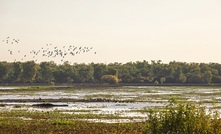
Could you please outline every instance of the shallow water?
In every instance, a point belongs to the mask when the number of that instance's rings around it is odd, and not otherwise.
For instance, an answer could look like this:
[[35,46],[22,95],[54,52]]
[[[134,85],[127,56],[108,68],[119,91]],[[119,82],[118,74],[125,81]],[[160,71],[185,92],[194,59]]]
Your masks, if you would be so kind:
[[0,90],[9,90],[18,89],[20,87],[8,87],[0,86]]
[[[11,92],[12,90],[20,88],[18,87],[0,87],[0,100],[11,99],[43,99],[41,100],[48,99],[93,99],[98,98],[102,99],[119,100],[130,100],[134,101],[129,103],[123,102],[124,103],[114,102],[80,102],[72,103],[68,102],[64,103],[58,102],[52,104],[68,104],[68,107],[56,107],[46,108],[32,107],[33,104],[39,104],[37,103],[30,103],[32,102],[24,103],[13,102],[8,103],[1,102],[0,104],[5,104],[6,106],[0,108],[2,110],[9,110],[18,109],[18,106],[16,109],[15,105],[21,105],[21,109],[25,109],[31,111],[45,111],[58,110],[67,114],[75,113],[80,110],[86,110],[93,114],[117,114],[124,117],[134,117],[132,121],[138,119],[136,120],[141,120],[147,115],[138,111],[141,110],[156,107],[162,107],[166,105],[168,100],[173,97],[177,98],[179,100],[183,100],[197,102],[201,102],[201,105],[209,108],[216,104],[216,106],[220,106],[221,98],[221,87],[211,87],[207,86],[203,87],[179,86],[167,86],[163,87],[151,86],[132,86],[134,87],[106,88],[100,88],[76,89],[48,90],[40,91],[42,90],[26,91],[22,90],[22,91]],[[103,120],[92,119],[89,121],[98,121],[102,122]],[[85,114],[85,112],[78,112],[77,114]],[[116,122],[111,120],[110,120],[106,122]],[[137,112],[130,111],[132,110],[137,110]]]

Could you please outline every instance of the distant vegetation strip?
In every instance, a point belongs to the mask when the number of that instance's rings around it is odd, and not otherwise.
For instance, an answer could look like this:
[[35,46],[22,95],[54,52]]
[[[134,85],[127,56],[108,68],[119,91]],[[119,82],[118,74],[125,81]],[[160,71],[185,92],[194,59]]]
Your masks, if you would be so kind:
[[105,64],[101,63],[79,64],[76,63],[71,65],[67,62],[60,65],[53,62],[42,62],[39,64],[33,61],[21,62],[0,62],[0,83],[17,84],[21,83],[25,85],[26,84],[48,84],[52,85],[64,83],[71,84],[78,84],[87,85],[88,83],[102,85],[108,84],[129,85],[159,85],[157,84],[166,85],[204,85],[213,84],[217,85],[221,84],[221,64],[217,63],[196,63],[176,62],[174,61],[167,64],[163,63],[159,60],[160,61],[152,61],[149,63],[146,61],[129,62],[124,64],[120,63],[115,63]]

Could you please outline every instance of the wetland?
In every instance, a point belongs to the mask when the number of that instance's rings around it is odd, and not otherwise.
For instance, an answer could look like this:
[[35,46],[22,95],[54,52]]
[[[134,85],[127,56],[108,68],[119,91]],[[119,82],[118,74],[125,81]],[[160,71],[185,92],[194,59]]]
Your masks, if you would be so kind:
[[[157,111],[163,111],[168,104],[171,98],[176,98],[177,102],[183,102],[194,103],[205,108],[207,114],[211,109],[219,112],[221,108],[220,102],[221,100],[221,86],[131,86],[109,87],[88,87],[60,86],[42,86],[18,87],[0,87],[0,128],[6,133],[6,129],[10,133],[18,132],[19,133],[53,133],[57,131],[61,133],[88,133],[88,128],[90,133],[143,133],[144,126],[148,119],[148,111],[154,109]],[[48,127],[42,127],[47,124]]]

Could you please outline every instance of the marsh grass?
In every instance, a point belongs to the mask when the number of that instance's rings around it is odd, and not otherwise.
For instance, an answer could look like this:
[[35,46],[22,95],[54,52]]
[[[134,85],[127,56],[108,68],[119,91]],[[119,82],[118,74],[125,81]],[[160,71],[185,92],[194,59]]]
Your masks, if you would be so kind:
[[[206,133],[216,134],[221,133],[221,124],[220,113],[212,108],[209,112],[202,106],[193,102],[179,101],[173,98],[169,100],[169,104],[164,107],[152,109],[145,109],[137,111],[133,110],[129,112],[140,112],[148,115],[146,122],[119,123],[110,123],[88,122],[87,119],[95,119],[99,120],[108,119],[106,120],[115,119],[134,119],[127,117],[123,117],[118,114],[95,114],[91,113],[79,114],[65,114],[60,111],[33,111],[21,110],[17,109],[9,111],[0,111],[0,123],[1,133],[25,133],[23,134],[32,133],[81,133],[94,134],[113,133],[132,134],[136,133],[137,134],[141,133],[146,134],[166,134],[170,133],[173,134],[177,133],[200,134]],[[27,118],[32,120],[23,120]]]
[[[85,121],[81,121],[77,119],[91,119],[89,118],[96,119],[113,119],[120,118],[120,117],[113,115],[91,115],[93,114],[77,115],[73,114],[73,115],[68,114],[64,114],[56,112],[32,112],[21,110],[14,110],[12,111],[8,111],[6,112],[0,111],[0,115],[3,117],[0,117],[0,123],[1,133],[20,133],[25,134],[46,133],[71,133],[76,134],[74,133],[86,134],[84,133],[90,134],[94,134],[94,133],[98,134],[109,133],[125,133],[127,134],[142,133],[142,131],[143,123],[110,123],[112,124],[104,123],[97,123]],[[24,118],[32,118],[32,120],[23,120],[23,117]]]
[[15,107],[13,108],[22,108],[24,106],[22,105],[17,104],[13,106]]
[[6,107],[6,104],[0,104],[0,107]]
[[52,124],[55,125],[74,125],[76,123],[74,121],[66,120],[57,120]]
[[205,108],[195,103],[187,102],[179,103],[178,104],[176,99],[173,98],[169,100],[169,104],[166,106],[165,110],[160,112],[158,111],[150,110],[148,115],[148,119],[146,123],[146,126],[143,132],[145,133],[158,134],[165,134],[172,133],[170,134],[182,133],[187,134],[185,133],[192,134],[212,134],[221,133],[221,122],[220,115],[219,111],[215,111],[209,110],[208,114]]
[[[147,102],[162,103],[166,105],[153,107],[148,106],[144,109],[134,109],[127,112],[139,112],[143,114],[147,114],[146,122],[118,123],[108,123],[90,122],[86,120],[107,120],[134,119],[134,117],[122,117],[120,113],[114,114],[100,113],[99,108],[107,108],[104,106],[91,107],[91,110],[70,110],[34,111],[25,110],[23,106],[9,110],[0,110],[0,133],[21,133],[25,134],[48,133],[78,133],[97,134],[110,133],[135,134],[144,133],[156,134],[183,133],[196,134],[207,133],[216,134],[221,133],[221,123],[220,114],[218,110],[221,109],[219,105],[220,100],[215,98],[220,95],[220,92],[212,93],[203,93],[205,90],[200,93],[199,87],[172,87],[170,90],[170,87],[147,87],[140,89],[136,88],[128,89],[131,87],[113,88],[81,88],[61,88],[49,87],[33,87],[21,89],[17,89],[8,91],[0,91],[0,93],[15,94],[26,94],[30,95],[39,92],[50,92],[54,91],[63,92],[67,92],[71,94],[86,94],[86,97],[99,97],[102,102],[116,102],[116,106],[125,106],[127,102]],[[179,95],[169,94],[163,94],[147,95],[143,94],[139,95],[139,92],[156,93],[163,91],[175,91],[180,93]],[[188,98],[193,98],[195,97],[203,100],[199,102],[190,102]],[[209,111],[204,106],[206,105],[213,106]],[[97,92],[100,92],[97,96],[89,95]],[[127,100],[126,97],[134,96],[138,96]],[[102,94],[101,92],[106,92],[107,96]],[[108,97],[112,97],[115,99],[105,99]],[[179,97],[176,99],[170,99],[171,97]],[[4,109],[5,104],[2,104],[2,109]],[[124,95],[126,91],[130,93],[125,95]],[[116,92],[122,93],[119,96]],[[170,98],[169,103],[166,101]],[[88,98],[88,102],[92,101]],[[97,110],[92,109],[97,107]],[[32,119],[30,120],[24,120],[26,119]],[[193,92],[189,91],[193,90]],[[71,113],[64,113],[69,112]]]
[[99,98],[103,98],[107,99],[108,98],[109,99],[114,97],[114,95],[110,94],[95,94],[93,95],[87,95],[83,97],[86,99],[92,99]]

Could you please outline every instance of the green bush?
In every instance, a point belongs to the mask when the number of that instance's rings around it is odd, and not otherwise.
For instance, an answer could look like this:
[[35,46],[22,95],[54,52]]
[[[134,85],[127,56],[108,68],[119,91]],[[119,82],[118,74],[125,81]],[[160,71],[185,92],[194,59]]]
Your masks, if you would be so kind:
[[103,75],[101,78],[102,82],[108,83],[111,84],[117,84],[118,82],[118,77],[114,75]]
[[177,103],[176,99],[169,99],[169,104],[165,107],[165,111],[157,112],[159,111],[154,110],[150,110],[148,113],[148,119],[146,123],[146,125],[143,131],[144,134],[197,134],[216,134],[221,133],[221,126],[220,113],[217,111],[213,111],[212,113],[211,109],[207,114],[205,107],[200,107],[200,105],[196,105],[195,103],[187,102]]

